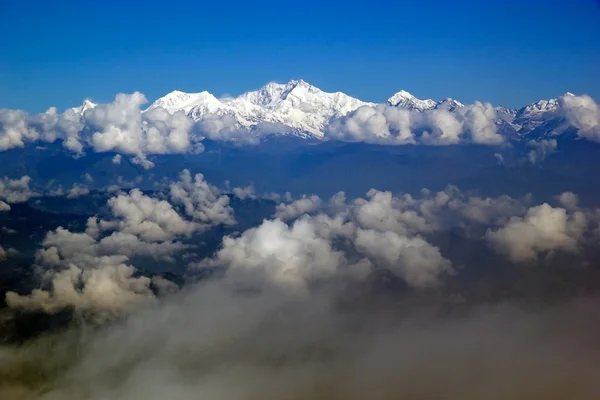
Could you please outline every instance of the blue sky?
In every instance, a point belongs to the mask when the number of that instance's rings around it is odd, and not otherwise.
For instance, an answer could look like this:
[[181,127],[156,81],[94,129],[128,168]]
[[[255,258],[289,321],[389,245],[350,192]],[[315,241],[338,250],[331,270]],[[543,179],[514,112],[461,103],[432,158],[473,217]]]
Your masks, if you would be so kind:
[[268,82],[301,78],[327,91],[342,91],[365,100],[382,102],[401,88],[421,98],[453,97],[464,102],[479,100],[515,107],[543,98],[554,97],[568,91],[600,98],[600,4],[595,0],[497,1],[371,1],[367,2],[299,1],[158,2],[154,0],[117,2],[3,0],[0,5],[2,43],[0,47],[0,108],[19,108],[38,113],[53,105],[61,109],[80,104],[84,98],[109,102],[117,92],[142,91],[151,101],[175,89],[189,92],[207,90],[216,95],[234,95],[257,88]]

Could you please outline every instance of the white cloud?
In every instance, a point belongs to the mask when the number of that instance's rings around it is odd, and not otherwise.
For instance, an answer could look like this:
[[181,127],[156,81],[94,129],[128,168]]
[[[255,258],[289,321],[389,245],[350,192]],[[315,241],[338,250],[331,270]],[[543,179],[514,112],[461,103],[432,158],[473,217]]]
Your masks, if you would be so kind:
[[529,202],[529,198],[519,199],[514,199],[509,196],[504,195],[494,198],[489,197],[485,198],[474,196],[465,197],[459,192],[451,191],[453,198],[447,202],[449,210],[458,214],[458,221],[465,219],[467,224],[476,223],[486,225],[503,225],[510,217],[523,215],[526,211],[526,206]]
[[[186,283],[186,290],[172,297],[178,286],[162,277],[144,278],[128,260],[136,254],[163,260],[187,249],[182,244],[142,233],[146,221],[159,227],[165,238],[186,233],[171,223],[172,213],[209,224],[230,213],[210,211],[223,195],[197,175],[185,170],[173,190],[186,214],[136,190],[122,196],[112,220],[89,219],[85,232],[76,233],[60,228],[48,233],[35,261],[45,268],[41,276],[44,286],[28,295],[9,293],[6,299],[10,307],[51,313],[73,307],[77,315],[99,322],[129,316],[99,329],[73,330],[63,337],[43,338],[29,346],[2,347],[2,367],[12,364],[25,373],[23,387],[32,385],[30,376],[42,376],[44,399],[170,398],[176,399],[288,398],[312,398],[316,392],[329,398],[362,399],[366,397],[480,398],[487,393],[501,393],[508,398],[544,397],[549,391],[567,399],[575,386],[584,398],[593,398],[599,387],[593,373],[597,355],[594,339],[580,327],[599,327],[595,301],[555,305],[550,309],[536,307],[533,313],[509,304],[460,307],[458,313],[448,312],[447,298],[430,305],[423,293],[403,293],[391,303],[370,302],[371,281],[347,284],[347,279],[363,279],[374,269],[387,268],[415,289],[438,285],[453,268],[438,248],[427,241],[427,234],[460,224],[494,226],[485,236],[496,248],[516,260],[536,258],[539,253],[556,250],[575,251],[582,240],[586,220],[573,193],[562,193],[557,199],[565,209],[543,205],[527,209],[527,199],[473,197],[451,187],[443,191],[399,196],[371,189],[365,199],[349,200],[341,192],[291,223],[271,219],[240,234],[225,237],[217,253],[195,266],[224,269],[223,275]],[[553,356],[566,360],[566,367],[549,361]],[[0,386],[1,398],[7,385],[20,385],[15,379]],[[478,383],[473,386],[473,371],[477,370]],[[153,290],[167,297],[158,299]]]
[[161,108],[156,108],[142,114],[140,106],[147,102],[145,96],[138,91],[130,95],[124,94],[118,94],[112,103],[99,105],[86,111],[84,115],[86,123],[91,131],[91,143],[95,151],[100,152],[116,151],[116,152],[135,156],[134,161],[146,168],[150,168],[153,164],[145,158],[147,154],[161,154],[184,153],[191,149],[190,133],[193,123],[183,112],[171,114]]
[[[159,107],[143,113],[140,107],[147,101],[144,95],[138,92],[131,94],[118,94],[112,103],[93,105],[82,108],[70,109],[59,115],[54,107],[44,113],[33,116],[29,116],[22,111],[0,110],[0,150],[6,150],[15,147],[23,147],[25,143],[41,140],[51,143],[61,139],[63,146],[78,156],[82,156],[86,148],[91,148],[97,152],[113,151],[121,154],[133,156],[133,162],[150,169],[154,164],[146,158],[151,154],[170,154],[202,151],[203,146],[198,143],[193,143],[192,132],[194,122],[182,112],[171,114]],[[116,155],[112,162],[117,163],[121,160]]]
[[391,231],[383,232],[359,229],[356,236],[356,246],[358,250],[364,253],[384,267],[388,268],[402,278],[412,287],[421,288],[439,285],[439,277],[442,273],[451,272],[451,263],[442,256],[439,249],[420,237],[406,237]]
[[496,118],[496,113],[493,107],[490,103],[483,103],[475,101],[473,105],[458,108],[457,111],[459,115],[461,115],[464,120],[464,126],[470,134],[472,143],[491,145],[498,145],[504,143],[504,137],[497,133],[495,122]]
[[26,142],[31,142],[39,140],[39,133],[29,129],[28,122],[28,116],[25,112],[18,110],[14,110],[0,109],[0,151],[2,151],[18,147],[23,147]]
[[566,95],[559,98],[560,109],[569,123],[579,130],[578,136],[594,141],[600,141],[600,108],[590,96],[586,95],[578,96],[570,95]]
[[367,106],[363,106],[342,117],[334,119],[330,122],[327,128],[326,136],[344,141],[355,142],[380,143],[393,144],[404,144],[414,142],[411,130],[411,111],[381,105],[375,107]]
[[11,206],[3,201],[1,199],[0,202],[0,212],[7,211],[11,210]]
[[326,129],[326,137],[351,142],[357,142],[378,143],[392,145],[419,143],[431,145],[450,145],[468,141],[479,144],[498,145],[504,143],[504,139],[497,131],[495,123],[496,117],[495,111],[491,104],[476,102],[472,105],[458,108],[454,113],[442,108],[422,111],[410,110],[385,105],[369,106],[363,106],[344,116],[332,119]]
[[285,221],[293,219],[298,217],[304,214],[310,213],[316,211],[320,207],[321,203],[321,199],[315,195],[305,196],[297,200],[296,200],[289,204],[283,203],[277,205],[275,213],[275,217]]
[[435,221],[429,220],[416,210],[408,207],[416,202],[409,194],[399,198],[394,197],[391,192],[382,192],[371,189],[368,193],[369,200],[359,199],[354,202],[355,206],[354,212],[356,219],[360,226],[366,229],[374,229],[393,232],[403,235],[411,233],[426,232],[433,230]]
[[243,187],[236,187],[232,189],[232,193],[237,197],[242,200],[247,199],[255,199],[256,197],[254,186],[250,185],[249,186]]
[[557,148],[557,143],[556,139],[543,139],[541,140],[530,140],[527,144],[528,146],[533,148],[528,154],[528,159],[531,164],[535,164],[542,161],[549,155],[554,152]]
[[343,252],[334,250],[331,245],[330,241],[318,235],[314,224],[308,219],[300,219],[290,226],[278,219],[265,221],[258,227],[247,230],[238,238],[224,237],[222,248],[213,259],[204,262],[201,266],[223,266],[227,268],[227,278],[243,285],[257,286],[267,283],[301,294],[307,293],[309,282],[317,280],[328,278],[336,274],[342,265],[347,265]]
[[424,131],[420,139],[423,143],[433,145],[451,145],[460,143],[463,132],[463,125],[452,112],[442,109],[423,112],[421,116],[421,123]]
[[206,114],[201,120],[197,122],[197,129],[203,134],[210,139],[220,141],[230,141],[243,144],[258,144],[260,139],[257,131],[252,132],[247,128],[240,125],[233,115],[225,114],[221,115],[211,114]]
[[575,193],[571,192],[564,192],[559,195],[555,197],[561,207],[565,208],[566,210],[570,212],[578,209],[579,197]]
[[66,197],[70,199],[88,195],[90,192],[89,188],[87,186],[76,183],[75,183],[69,191],[67,192]]
[[69,109],[59,115],[55,107],[50,107],[45,113],[36,115],[30,118],[28,122],[30,128],[38,133],[41,139],[46,142],[52,143],[59,139],[62,140],[63,147],[79,156],[83,154],[84,150],[84,144],[80,134],[85,127],[85,122],[81,113],[74,109]]
[[117,165],[121,163],[122,157],[120,154],[116,154],[112,159],[112,163]]
[[504,227],[497,230],[489,230],[486,235],[487,241],[498,251],[507,255],[510,260],[517,262],[522,261],[535,260],[539,253],[550,252],[557,250],[569,252],[576,252],[586,227],[586,217],[583,213],[578,211],[571,213],[562,208],[554,208],[547,204],[543,204],[529,209],[524,217],[512,217]]
[[32,179],[28,176],[24,176],[19,179],[12,180],[7,177],[0,178],[0,199],[7,203],[16,203],[25,202],[36,194],[30,189],[29,184]]
[[118,220],[118,228],[121,232],[133,234],[145,241],[166,241],[180,235],[188,236],[197,231],[200,227],[197,223],[183,219],[173,208],[169,202],[162,200],[155,199],[143,194],[139,189],[133,189],[127,194],[121,194],[108,200],[108,204],[112,213]]
[[69,268],[53,275],[50,281],[52,290],[35,289],[30,295],[22,295],[12,292],[6,293],[6,301],[9,307],[31,310],[39,310],[50,313],[54,313],[69,306],[85,314],[91,313],[92,319],[99,322],[121,316],[135,307],[154,301],[154,296],[150,288],[150,278],[144,277],[134,277],[135,268],[124,264],[115,265],[105,265],[100,268],[90,269],[83,269],[71,264]]
[[190,171],[186,169],[179,175],[180,181],[170,184],[170,197],[174,204],[179,204],[183,206],[186,214],[195,220],[208,226],[220,224],[230,225],[235,223],[233,215],[233,210],[229,205],[229,197],[221,194],[219,189],[207,183],[202,174],[197,174],[192,178]]
[[[118,221],[99,221],[95,218],[89,218],[85,232],[75,233],[61,227],[47,233],[41,248],[36,253],[36,262],[42,268],[40,278],[47,289],[35,289],[28,295],[22,295],[12,292],[7,293],[6,300],[9,307],[53,313],[66,308],[73,308],[93,321],[102,322],[122,316],[141,305],[152,303],[155,299],[150,286],[150,278],[138,276],[136,268],[126,262],[132,257],[144,256],[167,262],[173,262],[173,255],[180,253],[189,246],[170,241],[152,242],[145,242],[133,234],[117,231],[101,238],[102,231],[118,228]],[[164,290],[168,284],[164,282],[158,282]]]

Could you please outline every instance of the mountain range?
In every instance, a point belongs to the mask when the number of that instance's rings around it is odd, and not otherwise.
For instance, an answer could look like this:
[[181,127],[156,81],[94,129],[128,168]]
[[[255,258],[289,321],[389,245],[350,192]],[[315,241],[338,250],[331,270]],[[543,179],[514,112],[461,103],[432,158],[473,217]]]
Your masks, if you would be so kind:
[[[195,122],[217,117],[227,117],[238,127],[250,130],[269,123],[273,132],[315,139],[325,139],[327,123],[333,118],[342,117],[363,106],[384,106],[401,108],[418,112],[425,112],[433,110],[445,110],[452,113],[466,106],[453,98],[446,98],[440,101],[429,99],[422,100],[403,90],[396,93],[383,104],[362,101],[341,92],[328,93],[302,80],[292,80],[287,83],[269,83],[257,90],[244,93],[237,97],[226,97],[218,98],[206,91],[195,93],[188,93],[176,90],[154,101],[144,112],[159,108],[163,108],[171,114],[182,111]],[[526,140],[539,138],[552,134],[553,130],[561,125],[562,119],[558,111],[558,99],[537,101],[518,110],[500,106],[494,107],[496,123],[499,132],[509,137]],[[87,100],[82,105],[72,109],[77,112],[82,112],[96,105]],[[565,96],[573,94],[567,92]]]

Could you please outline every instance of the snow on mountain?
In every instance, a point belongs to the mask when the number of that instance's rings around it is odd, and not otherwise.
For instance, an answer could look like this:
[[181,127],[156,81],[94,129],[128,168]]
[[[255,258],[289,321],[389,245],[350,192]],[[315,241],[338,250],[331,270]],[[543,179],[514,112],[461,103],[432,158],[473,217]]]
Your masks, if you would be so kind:
[[204,91],[199,93],[187,93],[176,90],[155,101],[148,109],[151,109],[161,107],[171,113],[173,113],[181,110],[187,113],[194,108],[200,105],[208,112],[215,112],[223,107],[218,99],[208,92]]
[[450,112],[454,112],[457,108],[464,107],[464,106],[465,105],[458,101],[451,98],[446,98],[436,104],[434,108],[439,109],[444,109]]
[[387,100],[387,104],[391,106],[403,108],[420,111],[423,111],[435,109],[443,109],[452,112],[458,108],[463,107],[465,105],[458,101],[448,97],[439,102],[431,99],[422,100],[417,98],[408,92],[403,90],[401,90]]
[[86,99],[80,106],[71,108],[72,111],[77,114],[81,114],[89,109],[95,108],[96,104]]
[[543,114],[550,113],[557,111],[558,107],[558,99],[552,99],[548,100],[541,100],[537,102],[531,104],[524,107],[517,112],[516,118],[529,118],[536,117]]
[[416,110],[421,111],[433,109],[439,104],[435,101],[430,99],[422,100],[418,99],[407,91],[401,90],[395,94],[387,100],[387,104],[391,106],[404,108]]
[[[287,83],[270,83],[256,90],[247,92],[233,98],[217,98],[208,92],[192,93],[174,91],[152,103],[148,110],[161,106],[170,113],[182,111],[195,121],[225,117],[228,124],[234,124],[233,129],[242,128],[256,133],[266,126],[276,131],[299,136],[322,139],[327,125],[330,119],[344,116],[363,106],[376,106],[376,104],[362,101],[340,92],[328,93],[302,80],[293,80]],[[558,99],[539,100],[518,110],[502,107],[495,107],[497,128],[501,132],[509,132],[511,137],[537,137],[541,132],[545,135],[561,125]],[[436,109],[442,109],[453,112],[466,105],[451,98],[446,98],[440,101],[429,99],[422,100],[401,89],[387,100],[387,106],[404,108],[421,112]],[[76,109],[82,112],[96,105],[87,101]]]
[[496,106],[498,107],[494,107],[497,117],[505,121],[511,121],[515,118],[517,111],[517,110],[501,106]]
[[364,105],[375,105],[351,97],[341,92],[327,93],[313,86],[302,80],[292,80],[286,84],[270,83],[255,91],[247,92],[235,98],[224,98],[218,99],[206,92],[192,94],[177,91],[170,93],[154,102],[148,109],[162,107],[171,113],[182,110],[195,121],[201,120],[208,115],[230,115],[240,127],[252,128],[262,123],[278,124],[286,126],[298,132],[304,132],[318,138],[322,137],[326,125],[330,118],[344,115]]
[[[521,136],[533,134],[535,136],[551,134],[553,130],[559,126],[562,119],[559,112],[559,100],[556,98],[546,100],[541,100],[523,107],[517,111],[512,122],[513,126],[516,126],[518,131]],[[563,96],[573,96],[573,94],[568,92]]]

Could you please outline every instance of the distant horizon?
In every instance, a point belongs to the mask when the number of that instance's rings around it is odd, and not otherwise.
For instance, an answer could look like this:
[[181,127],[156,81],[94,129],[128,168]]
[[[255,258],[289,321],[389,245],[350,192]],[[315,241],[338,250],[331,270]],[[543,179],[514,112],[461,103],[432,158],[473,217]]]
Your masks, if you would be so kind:
[[[325,90],[305,79],[299,78],[294,78],[287,81],[279,81],[271,80],[260,86],[253,89],[250,89],[234,94],[225,93],[221,95],[216,94],[207,90],[189,91],[191,90],[182,90],[182,88],[176,88],[156,97],[150,97],[141,90],[135,90],[131,92],[117,92],[111,97],[99,100],[89,96],[85,97],[78,102],[63,108],[56,108],[60,113],[70,108],[77,107],[89,101],[95,104],[103,104],[112,102],[117,94],[122,93],[130,94],[136,92],[143,93],[148,101],[144,104],[148,106],[160,99],[174,92],[179,92],[189,94],[196,94],[204,92],[209,93],[218,99],[236,98],[246,93],[257,91],[270,84],[275,84],[286,85],[295,81],[302,81],[326,93],[333,93],[340,92],[362,101],[378,104],[384,104],[393,96],[398,93],[403,92],[407,93],[419,100],[432,100],[438,102],[449,98],[460,102],[466,105],[474,103],[466,101],[451,95],[440,98],[432,98],[420,96],[408,90],[401,88],[396,91],[391,92],[386,98],[376,101],[363,99],[349,94],[340,90]],[[477,99],[473,100],[491,104],[495,107],[504,107],[515,110],[518,110],[539,101],[554,99],[567,94],[586,95],[596,99],[588,93],[575,93],[571,91],[567,91],[551,97],[545,98],[540,98],[531,102],[513,107],[502,104],[495,103],[486,99]],[[50,104],[46,108],[42,107],[42,111],[31,112],[26,109],[21,109],[32,114],[42,113],[52,107],[57,106]],[[10,109],[0,105],[0,109]]]

